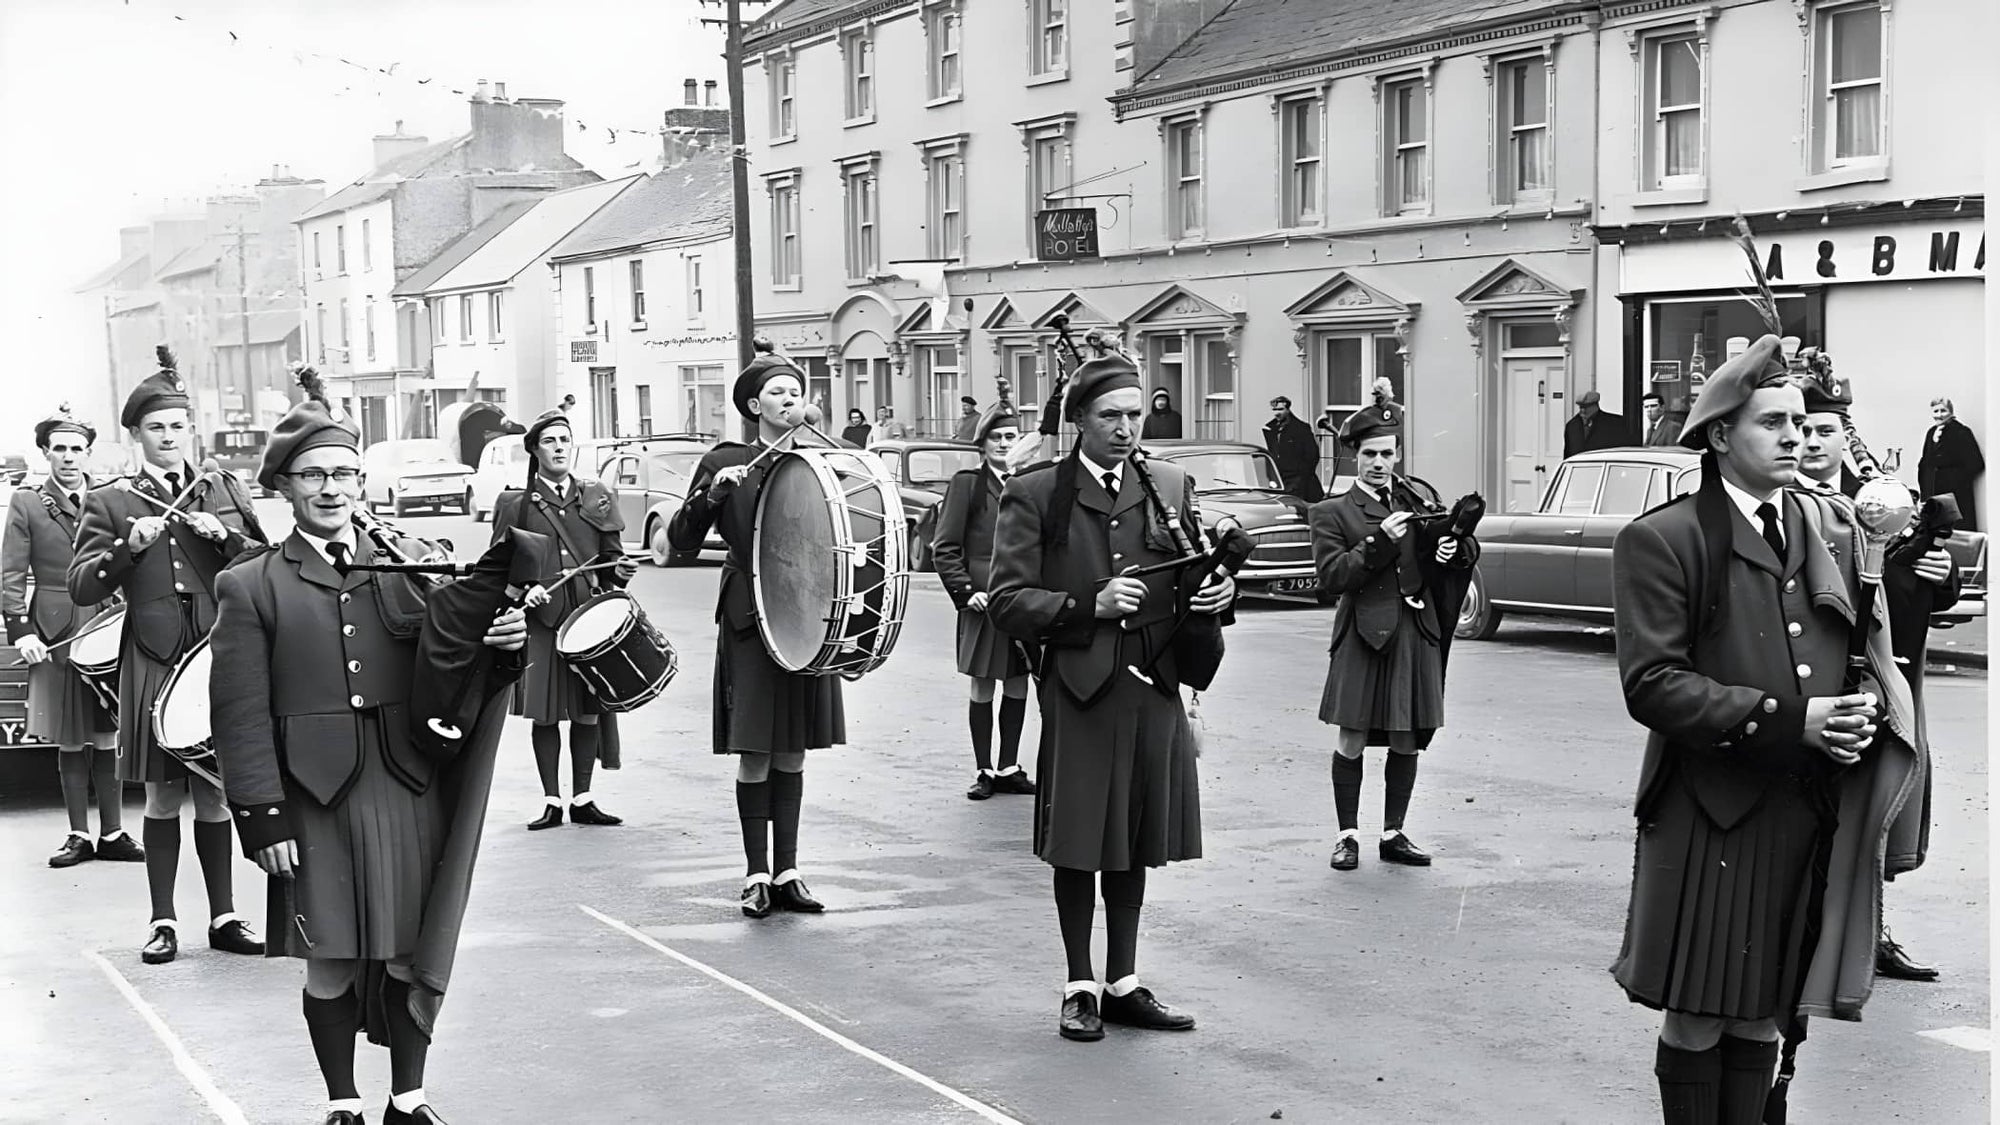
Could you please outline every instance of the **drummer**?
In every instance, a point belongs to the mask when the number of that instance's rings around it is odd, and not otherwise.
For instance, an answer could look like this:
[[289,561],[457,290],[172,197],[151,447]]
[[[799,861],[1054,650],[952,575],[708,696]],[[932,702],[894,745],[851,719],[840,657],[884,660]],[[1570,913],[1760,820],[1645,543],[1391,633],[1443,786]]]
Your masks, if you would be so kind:
[[615,567],[584,572],[558,584],[550,574],[546,600],[537,595],[529,620],[527,668],[515,688],[513,712],[531,720],[531,741],[545,800],[543,812],[526,826],[533,831],[561,826],[564,812],[559,783],[560,723],[569,722],[572,778],[569,818],[578,825],[616,826],[623,820],[600,809],[592,793],[592,775],[601,755],[615,768],[601,741],[611,728],[598,701],[556,647],[557,632],[570,613],[603,589],[625,586],[637,572],[637,561],[622,555],[620,532],[625,528],[612,488],[573,472],[577,453],[570,421],[561,410],[543,413],[523,436],[531,461],[525,491],[508,490],[498,498],[493,516],[493,542],[499,542],[515,527],[550,536],[558,546],[556,566],[562,570],[616,556]]
[[[35,442],[49,464],[49,476],[38,489],[15,491],[11,498],[0,561],[0,611],[5,613],[7,637],[29,666],[26,737],[57,745],[60,781],[69,822],[69,836],[47,863],[57,869],[92,860],[144,861],[144,849],[122,829],[121,786],[116,777],[115,719],[71,665],[64,643],[74,639],[87,617],[70,601],[65,576],[73,557],[84,497],[91,485],[83,466],[96,437],[95,428],[71,416],[66,406],[34,427]],[[94,845],[88,830],[89,795],[94,783],[101,831]]]
[[[1007,453],[1020,437],[1019,419],[1010,403],[1003,401],[987,409],[977,421],[972,440],[981,448],[982,464],[953,475],[940,506],[932,554],[937,572],[959,612],[956,650],[958,671],[970,678],[969,722],[977,773],[965,796],[972,800],[986,800],[996,793],[1034,795],[1036,786],[1017,761],[1026,708],[1030,663],[1027,644],[1000,631],[987,616],[995,530],[1002,491],[1009,476]],[[993,760],[994,682],[1000,681],[1002,698],[999,710],[1000,755],[997,771]]]
[[774,661],[761,637],[750,573],[759,493],[772,461],[750,464],[805,420],[804,375],[790,360],[766,351],[745,368],[733,386],[732,399],[739,413],[756,426],[757,438],[751,446],[724,440],[709,450],[697,468],[685,502],[671,522],[668,539],[675,550],[698,550],[712,527],[718,527],[730,550],[719,583],[717,619],[719,624],[713,697],[714,753],[738,755],[736,794],[747,868],[740,908],[750,918],[764,918],[775,909],[816,914],[824,908],[809,892],[796,867],[805,752],[845,743],[844,713],[840,678],[787,672]]
[[193,442],[189,399],[168,348],[159,347],[161,370],[138,385],[127,399],[120,419],[142,456],[141,471],[113,486],[93,489],[86,497],[75,557],[67,573],[70,596],[80,605],[95,605],[122,594],[127,606],[119,669],[119,779],[146,783],[146,809],[142,832],[151,898],[151,924],[140,958],[149,965],[174,961],[179,951],[174,893],[181,848],[181,807],[192,790],[195,806],[194,840],[210,906],[208,945],[224,952],[260,955],[265,945],[234,909],[230,818],[219,789],[157,744],[149,717],[153,703],[180,659],[206,637],[215,617],[215,575],[247,548],[265,541],[244,487],[232,475],[199,475],[187,458]]

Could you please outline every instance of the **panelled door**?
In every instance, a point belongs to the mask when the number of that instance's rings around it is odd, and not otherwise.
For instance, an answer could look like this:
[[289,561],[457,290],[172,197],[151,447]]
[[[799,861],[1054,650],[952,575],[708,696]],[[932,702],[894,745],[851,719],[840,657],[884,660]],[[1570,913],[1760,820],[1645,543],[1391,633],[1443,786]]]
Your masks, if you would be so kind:
[[1502,390],[1503,510],[1511,512],[1536,512],[1562,457],[1564,361],[1561,357],[1505,358],[1501,360]]

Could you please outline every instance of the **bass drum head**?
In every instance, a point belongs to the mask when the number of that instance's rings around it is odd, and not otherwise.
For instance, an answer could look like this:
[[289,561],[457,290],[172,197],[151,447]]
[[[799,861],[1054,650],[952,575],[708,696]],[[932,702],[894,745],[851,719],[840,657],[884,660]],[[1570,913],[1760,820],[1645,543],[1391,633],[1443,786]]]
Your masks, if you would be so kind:
[[837,569],[840,559],[830,550],[836,543],[832,509],[812,465],[797,456],[780,456],[769,471],[759,496],[754,580],[764,635],[776,663],[794,673],[810,667],[826,640],[828,620],[839,594]]
[[154,706],[155,737],[161,746],[174,751],[188,750],[207,742],[212,734],[210,687],[212,658],[209,643],[205,639],[189,651],[163,686]]
[[596,598],[571,613],[562,624],[556,639],[556,650],[567,658],[590,653],[612,642],[623,632],[635,614],[630,598],[622,593],[610,593]]
[[71,664],[84,671],[106,671],[116,666],[119,660],[122,637],[122,625],[125,609],[122,605],[99,615],[83,626],[69,645],[69,657]]

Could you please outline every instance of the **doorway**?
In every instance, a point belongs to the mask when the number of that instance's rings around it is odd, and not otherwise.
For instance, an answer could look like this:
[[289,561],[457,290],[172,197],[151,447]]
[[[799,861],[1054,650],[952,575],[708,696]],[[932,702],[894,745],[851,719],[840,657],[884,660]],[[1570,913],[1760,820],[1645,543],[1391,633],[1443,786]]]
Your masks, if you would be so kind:
[[1505,512],[1536,512],[1549,483],[1562,460],[1566,361],[1562,355],[1503,355],[1500,362],[1502,417],[1501,422],[1501,493]]
[[592,400],[592,436],[596,438],[609,438],[617,436],[617,424],[618,418],[615,367],[594,367],[589,369]]

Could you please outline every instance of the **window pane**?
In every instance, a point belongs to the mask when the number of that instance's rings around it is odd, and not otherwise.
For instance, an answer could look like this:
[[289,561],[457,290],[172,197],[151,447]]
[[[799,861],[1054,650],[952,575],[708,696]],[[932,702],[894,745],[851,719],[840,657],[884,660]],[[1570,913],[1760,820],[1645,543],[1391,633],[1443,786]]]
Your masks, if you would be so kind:
[[1403,206],[1421,205],[1427,201],[1427,148],[1411,148],[1399,153],[1397,159],[1398,168],[1399,200]]
[[1843,159],[1880,156],[1881,87],[1874,85],[1838,90],[1835,94],[1836,110],[1835,159]]
[[1561,346],[1561,336],[1559,328],[1553,324],[1527,323],[1511,323],[1506,325],[1506,347],[1511,348],[1556,348]]
[[1580,464],[1570,466],[1565,470],[1562,488],[1558,501],[1557,510],[1564,514],[1590,514],[1594,509],[1597,492],[1605,471],[1604,464]]
[[1660,43],[1660,65],[1659,104],[1663,107],[1696,105],[1701,101],[1700,59],[1697,41],[1693,39],[1677,39]]
[[1700,150],[1701,115],[1699,110],[1679,110],[1662,116],[1661,127],[1664,131],[1663,167],[1662,174],[1668,177],[1700,175],[1701,171]]
[[1611,465],[1605,475],[1603,487],[1596,510],[1599,515],[1636,515],[1646,510],[1648,495],[1654,475],[1650,466]]
[[1546,71],[1540,59],[1518,64],[1511,68],[1511,81],[1513,117],[1511,122],[1514,126],[1537,125],[1546,123],[1547,102]]
[[1207,387],[1207,394],[1233,394],[1235,389],[1233,368],[1230,362],[1227,342],[1219,338],[1210,338],[1204,341]]
[[1834,12],[1829,21],[1831,37],[1831,74],[1833,82],[1842,83],[1864,79],[1877,79],[1881,77],[1881,19],[1879,9],[1873,5]]
[[1412,83],[1399,88],[1396,99],[1397,113],[1397,139],[1399,143],[1414,143],[1426,140],[1426,108],[1424,87],[1418,83]]
[[[1389,378],[1394,398],[1403,402],[1404,373],[1404,358],[1400,353],[1400,341],[1392,335],[1385,334],[1374,336],[1375,369],[1374,378]],[[1406,433],[1404,440],[1409,440]]]
[[1363,340],[1358,337],[1337,337],[1326,340],[1327,402],[1318,405],[1353,407],[1363,403],[1365,397],[1363,385]]
[[1516,153],[1516,185],[1519,190],[1532,190],[1546,187],[1544,169],[1545,128],[1514,134]]

